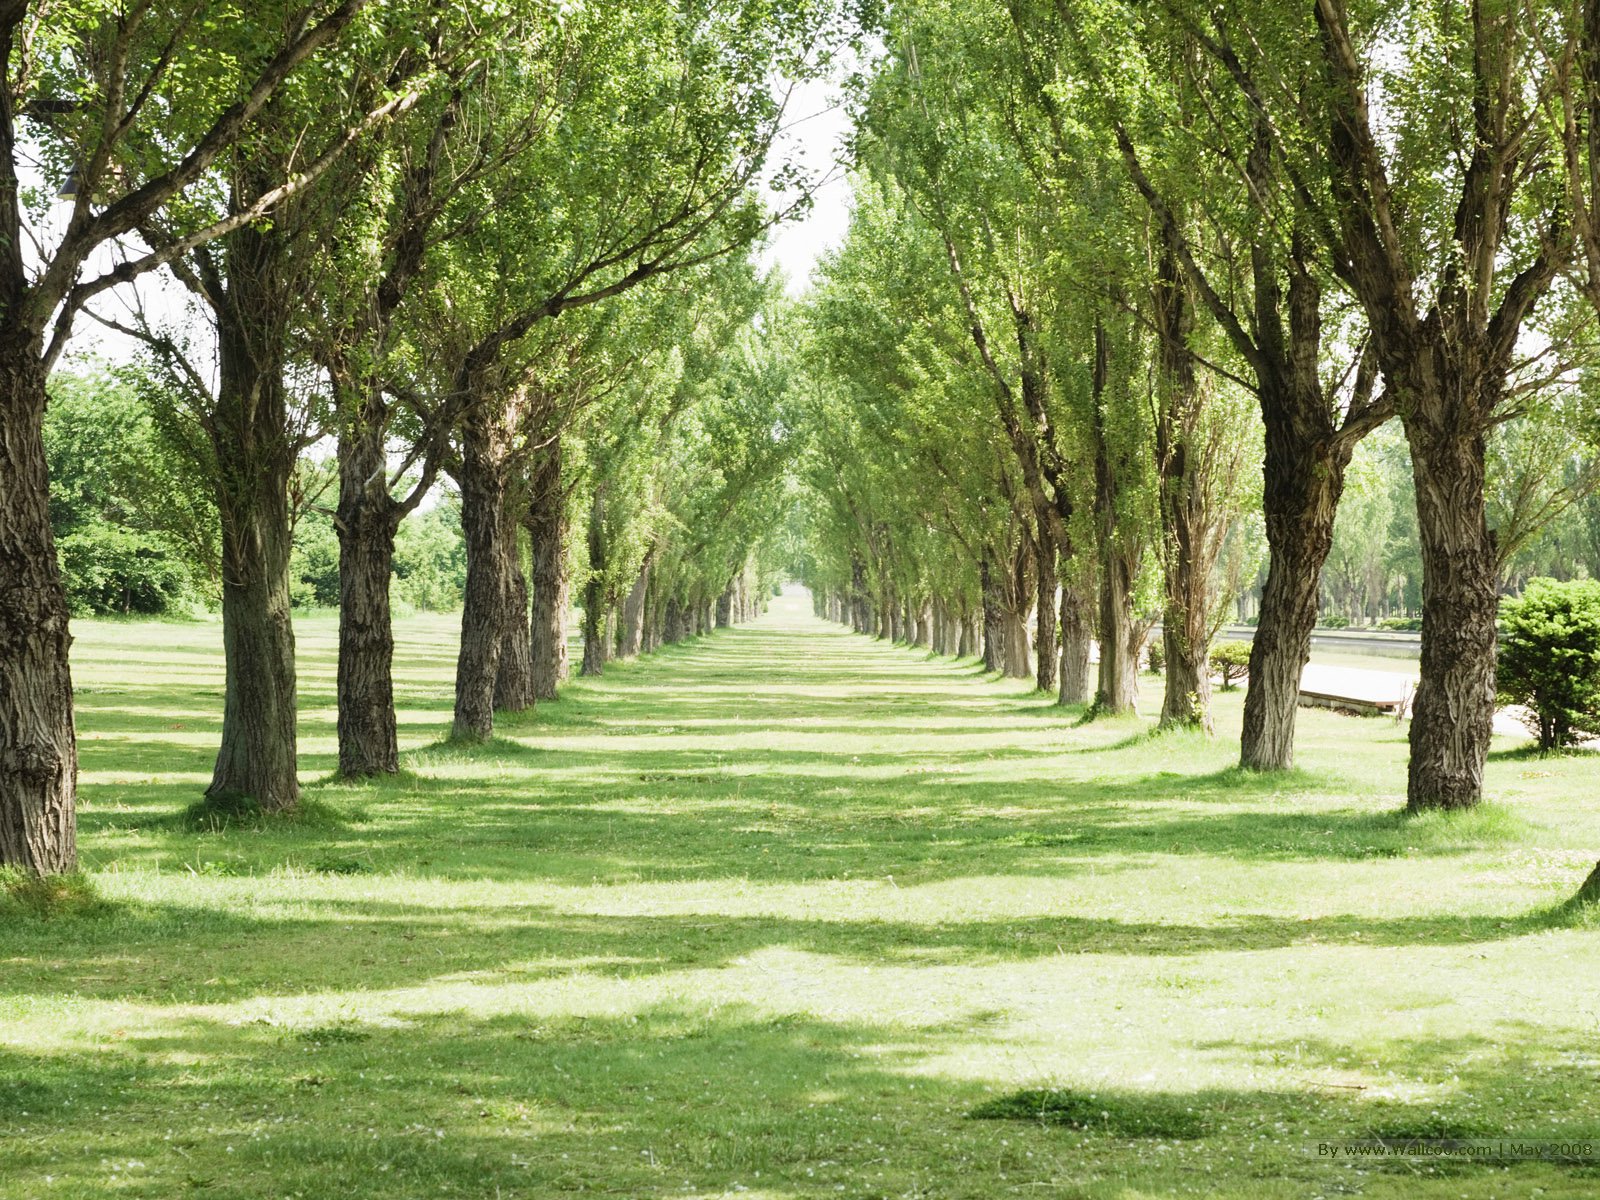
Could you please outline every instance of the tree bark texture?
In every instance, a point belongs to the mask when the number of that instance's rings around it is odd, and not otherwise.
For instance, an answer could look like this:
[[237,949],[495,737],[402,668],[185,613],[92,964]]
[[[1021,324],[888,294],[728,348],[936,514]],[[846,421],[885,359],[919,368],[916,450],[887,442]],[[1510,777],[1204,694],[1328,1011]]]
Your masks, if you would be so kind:
[[1092,608],[1087,598],[1074,586],[1070,584],[1061,589],[1060,609],[1061,635],[1058,703],[1062,705],[1085,705],[1090,699],[1090,675]]
[[1059,663],[1057,630],[1058,580],[1054,539],[1049,535],[1046,515],[1041,514],[1039,537],[1035,549],[1035,575],[1036,589],[1034,646],[1036,657],[1036,684],[1039,690],[1050,693],[1056,689]]
[[1412,454],[1423,571],[1423,627],[1419,682],[1412,705],[1407,807],[1412,811],[1471,807],[1480,801],[1494,709],[1498,594],[1497,553],[1485,510],[1485,441],[1481,433],[1460,435],[1408,416],[1405,427]]
[[492,402],[472,405],[463,423],[461,463],[456,477],[461,495],[461,515],[467,560],[467,568],[452,736],[456,740],[483,741],[493,735],[495,690],[508,608],[511,600],[513,562],[507,551],[515,545],[509,510],[508,479],[509,434],[503,415]]
[[531,547],[531,654],[533,700],[555,700],[568,675],[567,618],[569,599],[566,547],[566,499],[562,484],[562,451],[560,439],[555,437],[535,455],[530,471],[528,505],[523,519]]
[[1005,661],[1003,611],[1001,601],[1001,586],[989,558],[986,554],[980,561],[980,580],[982,603],[982,653],[985,670],[998,673],[1004,669]]
[[342,429],[338,449],[340,488],[336,526],[339,542],[339,651],[337,681],[337,720],[340,775],[357,778],[396,773],[399,768],[393,681],[393,635],[390,588],[395,538],[403,512],[387,488],[387,462],[381,423],[369,421]]
[[248,795],[267,811],[290,810],[298,800],[295,644],[289,595],[289,567],[292,538],[289,490],[299,448],[291,435],[284,372],[287,339],[281,324],[280,274],[285,247],[275,233],[251,228],[233,234],[229,246],[229,286],[215,309],[218,337],[218,388],[208,429],[216,462],[215,491],[220,518],[223,560],[222,615],[226,680],[222,736],[208,797]]
[[[1295,729],[1302,673],[1309,657],[1318,611],[1322,568],[1331,549],[1337,508],[1354,442],[1306,438],[1289,419],[1266,420],[1266,452],[1263,466],[1265,523],[1270,555],[1256,632],[1251,645],[1241,739],[1241,766],[1258,770],[1283,770],[1293,766]],[[1276,406],[1263,396],[1263,415]]]
[[69,660],[69,613],[49,517],[49,494],[42,426],[46,401],[45,378],[40,348],[26,332],[9,326],[0,331],[0,865],[40,875],[76,870],[76,753]]

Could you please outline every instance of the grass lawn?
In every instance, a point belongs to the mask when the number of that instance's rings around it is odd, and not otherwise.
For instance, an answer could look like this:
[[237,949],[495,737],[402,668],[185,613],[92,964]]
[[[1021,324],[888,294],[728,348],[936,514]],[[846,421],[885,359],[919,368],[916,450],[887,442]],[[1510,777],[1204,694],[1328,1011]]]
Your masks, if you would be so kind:
[[[1499,739],[1488,770],[1492,805],[1460,818],[1403,819],[1405,730],[1391,721],[1301,712],[1300,769],[1283,779],[1234,771],[1241,692],[1219,696],[1219,738],[1146,736],[1149,720],[1084,724],[1019,684],[823,625],[791,594],[768,617],[571,685],[562,701],[502,722],[500,740],[468,751],[441,745],[450,714],[455,619],[408,618],[398,631],[405,776],[373,786],[326,782],[335,761],[332,620],[301,623],[305,818],[197,832],[179,818],[207,782],[221,711],[220,628],[201,624],[77,624],[83,858],[97,898],[41,915],[0,891],[0,1197],[712,1197],[1288,1196],[1595,1197],[1600,1164],[1319,1161],[1314,1143],[1332,1137],[1487,1136],[1600,1140],[1600,927],[1557,912],[1600,854],[1600,758],[1538,759]],[[1147,680],[1143,711],[1157,711],[1159,680]]]

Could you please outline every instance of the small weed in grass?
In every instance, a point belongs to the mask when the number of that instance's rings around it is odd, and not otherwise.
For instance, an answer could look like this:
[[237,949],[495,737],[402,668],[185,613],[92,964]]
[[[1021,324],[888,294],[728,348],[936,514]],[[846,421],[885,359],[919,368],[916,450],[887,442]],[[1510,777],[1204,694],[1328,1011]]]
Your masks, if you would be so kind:
[[988,1101],[971,1110],[970,1116],[977,1119],[1026,1120],[1126,1138],[1196,1139],[1206,1136],[1207,1125],[1199,1114],[1176,1098],[1124,1096],[1077,1092],[1067,1089],[1027,1089]]
[[371,1037],[370,1032],[351,1022],[342,1021],[304,1030],[297,1034],[298,1040],[314,1045],[327,1045],[350,1044],[366,1041]]

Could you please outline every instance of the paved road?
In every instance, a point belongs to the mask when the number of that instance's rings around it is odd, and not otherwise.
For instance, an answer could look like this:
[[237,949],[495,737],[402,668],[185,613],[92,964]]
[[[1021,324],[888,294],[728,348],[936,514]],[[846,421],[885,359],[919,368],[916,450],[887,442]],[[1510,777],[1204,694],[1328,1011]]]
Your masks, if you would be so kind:
[[[1333,630],[1317,630],[1312,637],[1313,647],[1334,652],[1346,652],[1354,654],[1371,654],[1388,657],[1416,658],[1420,656],[1420,634],[1407,632],[1352,632]],[[1241,625],[1224,626],[1218,639],[1252,641],[1255,633],[1254,627]]]

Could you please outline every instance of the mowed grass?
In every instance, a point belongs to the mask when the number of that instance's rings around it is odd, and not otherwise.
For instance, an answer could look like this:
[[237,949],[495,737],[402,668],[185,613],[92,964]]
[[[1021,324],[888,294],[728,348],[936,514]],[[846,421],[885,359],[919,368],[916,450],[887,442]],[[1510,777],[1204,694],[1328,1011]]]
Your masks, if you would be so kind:
[[[0,898],[0,1197],[709,1197],[1594,1196],[1600,1164],[1322,1160],[1315,1143],[1332,1137],[1497,1136],[1600,1139],[1600,926],[1559,911],[1600,853],[1600,759],[1538,759],[1497,741],[1485,810],[1458,818],[1403,819],[1404,727],[1303,711],[1299,770],[1281,779],[1233,770],[1241,693],[1219,696],[1219,737],[1151,736],[1145,719],[1085,723],[1017,683],[813,621],[803,595],[788,595],[763,619],[573,684],[562,701],[502,722],[496,742],[469,750],[446,747],[456,621],[419,616],[399,626],[405,776],[372,786],[334,784],[333,622],[301,622],[305,819],[196,832],[179,818],[205,787],[221,715],[220,631],[209,625],[79,623],[75,648],[82,758],[82,853],[95,895],[49,905]],[[1143,712],[1157,710],[1159,680],[1146,679]]]

